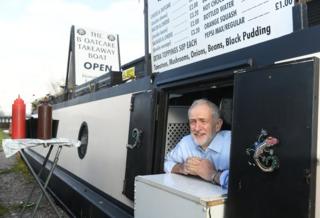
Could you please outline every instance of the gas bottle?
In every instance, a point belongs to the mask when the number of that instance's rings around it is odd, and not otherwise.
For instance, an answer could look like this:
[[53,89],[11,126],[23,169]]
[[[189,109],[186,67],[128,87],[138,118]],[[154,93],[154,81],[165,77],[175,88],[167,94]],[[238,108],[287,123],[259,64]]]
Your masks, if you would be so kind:
[[16,139],[25,138],[26,134],[26,106],[23,100],[23,99],[20,98],[20,95],[19,95],[12,105],[12,136],[11,134],[12,139]]
[[52,108],[50,104],[46,101],[44,102],[38,106],[38,112],[37,131],[37,138],[40,139],[51,139],[52,137]]

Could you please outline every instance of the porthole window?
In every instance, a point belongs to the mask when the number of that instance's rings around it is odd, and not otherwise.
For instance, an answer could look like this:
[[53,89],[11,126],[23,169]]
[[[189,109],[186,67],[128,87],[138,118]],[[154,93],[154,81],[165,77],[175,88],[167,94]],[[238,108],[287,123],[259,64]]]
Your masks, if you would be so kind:
[[78,154],[80,159],[83,159],[85,156],[87,151],[88,141],[88,126],[86,122],[83,122],[80,128],[78,136],[78,139],[81,143],[80,147],[78,147]]

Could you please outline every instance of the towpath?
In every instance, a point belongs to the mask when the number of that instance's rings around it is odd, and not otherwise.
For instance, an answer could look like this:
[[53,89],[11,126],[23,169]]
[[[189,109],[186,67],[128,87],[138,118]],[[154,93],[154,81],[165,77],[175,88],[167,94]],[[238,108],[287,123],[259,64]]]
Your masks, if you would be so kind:
[[[0,217],[17,218],[19,217],[19,212],[23,203],[29,195],[35,182],[34,178],[30,174],[26,168],[23,161],[19,157],[15,156],[6,159],[0,144]],[[47,217],[53,218],[57,217],[54,211],[51,207],[47,200],[48,199],[43,198],[37,213],[36,217],[40,218]],[[28,205],[27,209],[23,217],[31,217],[32,213],[36,200],[40,193],[40,188],[37,187],[34,194],[30,205]],[[58,207],[58,209],[62,217],[69,217],[63,210]]]

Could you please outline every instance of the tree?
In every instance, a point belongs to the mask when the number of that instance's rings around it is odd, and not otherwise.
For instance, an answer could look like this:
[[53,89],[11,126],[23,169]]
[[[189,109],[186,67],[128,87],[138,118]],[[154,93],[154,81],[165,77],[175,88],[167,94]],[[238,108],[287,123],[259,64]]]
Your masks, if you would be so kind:
[[58,96],[62,95],[64,90],[63,87],[64,83],[64,79],[59,79],[61,80],[51,81],[50,80],[48,91],[49,89],[49,93],[43,96],[32,101],[31,105],[32,105],[31,113],[36,113],[38,106],[45,101],[50,101]]
[[63,88],[62,88],[64,84],[64,79],[62,79],[55,81],[51,81],[50,84],[50,90],[49,88],[50,95],[54,96],[61,95],[63,92]]

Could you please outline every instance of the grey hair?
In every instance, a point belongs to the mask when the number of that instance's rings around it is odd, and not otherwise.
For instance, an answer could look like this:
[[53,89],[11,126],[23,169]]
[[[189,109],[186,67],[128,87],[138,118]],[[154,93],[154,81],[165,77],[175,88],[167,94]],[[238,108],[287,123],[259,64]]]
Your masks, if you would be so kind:
[[198,105],[200,105],[204,104],[208,106],[211,110],[212,111],[212,115],[213,119],[219,119],[220,117],[220,112],[218,106],[210,101],[206,99],[198,99],[194,101],[190,107],[188,111],[188,116],[190,115],[190,111],[195,107]]

